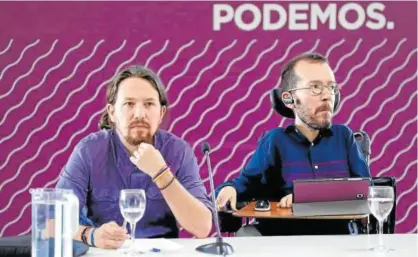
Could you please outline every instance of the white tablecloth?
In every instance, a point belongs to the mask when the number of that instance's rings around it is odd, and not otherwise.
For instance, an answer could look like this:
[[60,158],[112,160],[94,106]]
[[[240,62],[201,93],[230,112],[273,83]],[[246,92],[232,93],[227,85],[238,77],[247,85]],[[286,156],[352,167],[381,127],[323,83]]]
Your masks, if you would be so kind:
[[[368,250],[378,244],[378,235],[336,236],[297,236],[275,237],[240,237],[224,238],[224,240],[233,246],[235,252],[232,256],[252,256],[299,257],[364,257],[369,256],[384,257],[417,257],[418,238],[417,234],[395,234],[391,235],[384,235],[384,243],[394,250],[386,254],[380,255]],[[196,247],[203,244],[214,242],[215,238],[207,239],[174,239],[172,241],[183,246],[179,250],[156,253],[148,253],[139,256],[155,256],[159,255],[170,256],[211,256],[195,251]],[[111,257],[124,256],[116,250],[108,250],[91,248],[85,257],[97,256],[106,257]],[[146,239],[141,239],[135,243],[142,244],[147,244]]]

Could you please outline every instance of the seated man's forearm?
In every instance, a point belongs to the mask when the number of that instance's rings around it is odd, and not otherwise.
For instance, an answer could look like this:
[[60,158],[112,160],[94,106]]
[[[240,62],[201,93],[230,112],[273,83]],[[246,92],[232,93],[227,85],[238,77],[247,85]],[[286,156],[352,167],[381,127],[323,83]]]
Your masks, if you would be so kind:
[[[212,213],[204,204],[192,195],[176,180],[174,180],[171,185],[162,191],[162,194],[168,204],[176,219],[182,227],[194,235],[199,238],[207,237],[212,227]],[[170,175],[157,183],[160,188],[167,184],[171,179],[173,175]]]

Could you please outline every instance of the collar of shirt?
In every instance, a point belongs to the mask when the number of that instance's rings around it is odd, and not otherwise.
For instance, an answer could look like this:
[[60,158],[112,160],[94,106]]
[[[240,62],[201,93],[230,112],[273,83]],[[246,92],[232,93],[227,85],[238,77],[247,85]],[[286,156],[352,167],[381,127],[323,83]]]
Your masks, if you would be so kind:
[[306,145],[315,145],[319,143],[322,137],[329,137],[333,136],[333,132],[332,132],[331,128],[321,129],[319,132],[319,134],[312,143],[296,128],[295,124],[289,124],[285,129],[285,133],[287,134],[293,139],[297,142]]

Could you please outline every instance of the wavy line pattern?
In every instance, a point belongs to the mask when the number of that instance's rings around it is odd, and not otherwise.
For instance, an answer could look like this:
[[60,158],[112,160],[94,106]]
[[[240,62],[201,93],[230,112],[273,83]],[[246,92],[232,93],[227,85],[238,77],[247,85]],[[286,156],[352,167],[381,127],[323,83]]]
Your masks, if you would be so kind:
[[158,51],[152,55],[150,57],[145,64],[145,67],[149,67],[150,62],[155,58],[158,56],[159,56],[166,50],[169,43],[169,40],[166,40],[162,48]]
[[22,51],[18,59],[12,63],[8,64],[2,71],[0,74],[0,82],[3,78],[3,77],[7,70],[17,65],[23,58],[26,52],[33,47],[37,45],[40,41],[39,39],[26,46]]
[[377,136],[378,135],[388,129],[392,124],[395,117],[398,117],[396,116],[409,108],[412,103],[412,100],[416,97],[417,93],[418,92],[414,92],[409,98],[407,104],[405,104],[402,108],[397,110],[393,113],[392,114],[389,121],[385,126],[378,129],[375,132],[371,137],[371,144],[373,144],[374,140]]
[[265,50],[261,52],[254,64],[250,67],[246,69],[239,75],[235,84],[222,92],[222,93],[215,104],[208,109],[206,109],[200,117],[199,121],[194,125],[188,129],[183,133],[181,137],[185,138],[188,133],[198,127],[203,121],[207,113],[211,112],[211,111],[216,109],[222,101],[224,96],[231,91],[237,88],[244,75],[251,71],[255,69],[264,55],[270,52],[275,48],[278,43],[277,39],[272,46]]
[[405,216],[400,219],[396,221],[396,225],[398,225],[404,222],[409,215],[409,214],[413,208],[416,208],[418,204],[418,202],[413,203],[411,206],[410,205],[407,211]]
[[[263,124],[269,120],[273,114],[273,110],[270,110],[266,118],[256,123],[252,128],[250,132],[247,137],[239,141],[234,147],[228,157],[221,161],[217,164],[215,165],[213,173],[214,177],[217,173],[217,171],[221,165],[227,162],[233,158],[234,154],[239,146],[248,141],[253,135],[256,129],[262,124]],[[203,182],[207,182],[209,178],[205,178],[204,180],[203,178]]]
[[[185,75],[189,69],[192,63],[196,60],[203,56],[207,51],[212,42],[212,40],[209,40],[204,49],[202,52],[190,59],[185,68],[180,74],[178,74],[171,79],[167,85],[166,90],[168,93],[170,89],[175,80]],[[174,104],[170,107],[172,108],[175,106]]]
[[348,53],[341,57],[334,70],[334,73],[337,73],[341,65],[344,61],[345,60],[350,57],[354,55],[357,51],[360,46],[361,42],[362,44],[363,39],[359,39],[356,44],[354,48]]
[[[10,152],[2,166],[0,166],[0,170],[2,170],[8,163],[11,157],[17,152],[25,148],[29,142],[33,134],[37,133],[36,132],[40,131],[46,127],[50,118],[57,112],[65,108],[66,105],[71,96],[77,92],[82,90],[83,86],[88,82],[86,81],[82,87],[81,87],[77,90],[71,92],[66,99],[66,100],[64,104],[59,107],[61,108],[56,109],[48,115],[45,122],[42,125],[31,132],[26,139],[24,144],[14,149]],[[65,59],[67,55],[74,49],[75,49],[81,46],[81,44],[80,44],[70,49],[71,51],[67,51],[63,59]],[[45,75],[43,79],[41,82],[45,81],[46,76]],[[0,184],[0,189],[2,188],[3,184]],[[35,87],[37,87],[42,83],[40,83]],[[92,74],[88,75],[91,76]]]
[[325,56],[328,58],[330,58],[331,52],[336,48],[341,45],[345,42],[345,39],[340,40],[342,41],[337,42],[330,47],[329,48],[326,53]]
[[416,143],[417,138],[417,134],[415,134],[415,136],[409,145],[401,151],[397,153],[392,162],[390,165],[378,173],[377,176],[383,176],[387,171],[391,170],[396,163],[397,159],[403,154],[409,151],[417,142]]
[[378,49],[379,49],[385,45],[387,41],[387,39],[384,39],[382,42],[370,49],[367,54],[364,60],[360,63],[354,66],[348,73],[345,80],[339,85],[342,87],[343,87],[351,77],[353,72],[359,69],[360,68],[364,67],[364,66],[370,58],[371,54]]
[[401,175],[402,176],[397,178],[397,183],[399,183],[408,175],[408,171],[412,166],[417,164],[418,162],[418,160],[415,160],[410,163],[408,165],[405,169],[405,172]]
[[183,51],[188,48],[194,44],[195,40],[191,40],[190,42],[186,44],[181,47],[180,47],[176,53],[175,57],[168,63],[162,66],[158,72],[157,71],[158,76],[161,76],[162,72],[166,69],[171,66],[176,62],[182,51]]
[[406,233],[409,234],[416,234],[418,229],[418,222],[416,226],[414,226],[416,227]]
[[88,127],[90,127],[92,121],[100,115],[106,109],[102,109],[92,115],[88,122],[88,123],[83,129],[79,130],[70,137],[70,139],[65,147],[52,155],[46,167],[34,173],[31,177],[27,185],[13,194],[5,208],[1,209],[0,208],[0,213],[2,213],[7,209],[9,208],[15,198],[22,193],[27,191],[36,177],[44,172],[49,168],[56,156],[57,156],[63,152],[65,152],[71,145],[73,139],[78,135],[86,131]]
[[[263,102],[266,101],[270,93],[270,91],[266,91],[268,92],[265,92],[261,98],[261,99],[255,107],[245,113],[240,119],[238,124],[233,128],[229,130],[225,133],[220,141],[219,145],[218,143],[211,151],[211,155],[212,154],[216,152],[221,149],[221,147],[224,143],[227,137],[234,132],[241,128],[242,125],[247,116],[253,113],[258,110]],[[200,142],[206,139],[206,135],[203,139],[200,139],[194,144],[193,148],[195,151],[195,149],[199,143]],[[200,161],[199,167],[201,168],[204,163],[206,159],[207,158],[202,158],[201,163]],[[218,123],[219,119],[214,125],[216,126],[219,122]]]
[[[11,151],[8,155],[5,162],[0,166],[0,170],[4,169],[9,162],[10,158],[12,157],[15,152],[20,151],[20,150],[25,148],[28,143],[30,139],[32,134],[43,129],[46,125],[48,123],[44,123],[41,127],[34,130],[27,138],[24,144],[12,150]],[[77,45],[71,48],[67,51],[66,52],[63,58],[63,60],[65,60],[68,54],[77,49],[81,46],[82,42],[81,40],[80,43]],[[50,71],[55,68],[53,66],[53,68],[48,70],[46,74],[43,78],[42,81],[35,87],[39,87],[43,82],[47,76],[49,70]],[[0,142],[2,142],[5,140],[7,140],[7,136],[5,139]],[[50,116],[48,116],[47,121],[48,121]],[[55,67],[59,66],[59,64],[56,66]],[[0,189],[2,188],[0,185]]]
[[26,230],[17,235],[19,236],[26,235],[30,233],[31,231],[31,226]]
[[[398,52],[403,41],[400,41],[397,46],[395,50],[393,51],[391,55],[387,56],[384,57],[379,63],[377,67],[373,73],[363,78],[359,84],[359,85],[353,93],[343,98],[342,100],[339,108],[335,114],[336,116],[339,112],[343,107],[345,103],[346,102],[351,99],[358,95],[358,94],[361,90],[365,82],[374,77],[379,71],[382,65],[388,60],[396,56],[397,52]],[[370,52],[369,50],[368,55]]]
[[417,71],[414,75],[403,81],[398,88],[397,92],[390,97],[384,100],[380,106],[378,111],[375,114],[368,118],[363,122],[361,127],[360,130],[364,130],[364,129],[369,122],[373,121],[379,116],[386,105],[388,103],[398,98],[399,97],[402,90],[407,83],[409,83],[417,77],[418,72]]
[[[5,114],[0,119],[0,146],[7,151],[0,151],[1,196],[0,203],[0,236],[26,234],[30,232],[29,199],[28,189],[32,187],[50,187],[57,183],[59,174],[77,140],[95,131],[95,126],[103,109],[104,87],[121,68],[137,59],[139,51],[144,52],[140,60],[148,66],[160,62],[157,72],[167,84],[168,97],[174,100],[170,107],[174,114],[168,129],[188,142],[195,152],[201,171],[202,180],[209,189],[205,160],[198,147],[205,140],[213,146],[211,160],[214,165],[215,184],[232,179],[239,173],[254,153],[258,139],[262,133],[275,127],[282,127],[290,121],[275,114],[270,105],[268,97],[270,90],[280,85],[279,64],[283,64],[295,55],[306,51],[304,45],[312,45],[310,52],[321,48],[335,64],[334,71],[339,74],[347,74],[341,84],[350,94],[343,97],[338,112],[338,119],[346,121],[352,129],[367,129],[372,141],[371,171],[373,176],[392,176],[397,177],[399,214],[396,223],[396,233],[416,233],[417,228],[416,215],[417,176],[416,172],[417,120],[416,106],[417,90],[413,84],[417,77],[416,56],[417,47],[410,38],[386,38],[366,39],[349,37],[326,41],[320,41],[303,37],[290,39],[286,38],[231,41],[185,39],[177,45],[170,39],[141,41],[140,45],[131,45],[125,39],[122,43],[109,40],[89,40],[90,47],[86,47],[83,40],[78,44],[77,55],[71,53],[72,63],[66,61],[64,51],[75,47],[58,38],[53,44],[37,40],[20,48],[20,39],[6,39],[0,51],[5,68],[0,72],[0,79],[7,75],[13,86],[0,96],[0,111]],[[36,107],[24,112],[26,103],[35,92],[40,96]],[[8,71],[19,70],[25,60],[33,60],[29,69],[13,73]],[[46,60],[50,63],[62,63],[51,73],[52,67],[41,65],[40,60]],[[23,80],[38,81],[40,74],[44,77],[35,85],[24,86]],[[20,92],[24,100],[11,101],[14,92]],[[191,84],[181,85],[184,78],[193,79]],[[58,44],[64,49],[62,54],[55,54]],[[11,61],[7,59],[10,53],[17,57]],[[86,77],[75,83],[80,75],[86,73]],[[361,60],[353,65],[349,64],[353,60]],[[378,59],[377,66],[369,65]],[[6,101],[14,104],[3,107]],[[214,99],[213,103],[208,104],[208,99]],[[51,107],[44,112],[46,104]],[[188,234],[182,229],[182,235]]]
[[182,98],[183,94],[184,94],[189,90],[195,87],[200,80],[203,74],[208,70],[215,66],[218,62],[220,58],[223,54],[224,53],[233,47],[237,42],[237,40],[234,40],[233,42],[219,51],[214,60],[211,64],[205,67],[201,70],[197,76],[196,80],[190,85],[184,88],[178,95],[177,99],[171,106],[171,108],[173,108],[179,103]]
[[252,40],[247,46],[247,47],[244,52],[239,56],[231,61],[226,70],[222,75],[214,79],[211,83],[208,88],[203,95],[193,100],[188,109],[185,113],[173,121],[168,131],[172,131],[176,123],[181,121],[182,120],[187,116],[188,116],[193,109],[194,105],[206,97],[210,92],[214,84],[219,81],[226,77],[233,64],[243,59],[248,53],[250,48],[256,41],[257,40]]
[[3,142],[13,138],[19,129],[21,124],[27,120],[33,118],[36,114],[40,106],[45,102],[53,98],[56,94],[63,83],[68,81],[72,78],[73,78],[77,71],[80,65],[91,59],[96,52],[98,48],[104,41],[105,40],[100,40],[95,46],[93,50],[90,55],[80,60],[76,65],[74,69],[71,74],[60,80],[56,86],[54,87],[54,91],[48,96],[42,99],[35,107],[35,108],[31,114],[27,116],[22,118],[15,127],[14,131],[9,135],[5,137],[4,137],[0,140],[0,144],[4,143]]
[[13,39],[10,39],[9,43],[8,44],[5,48],[4,50],[0,51],[0,56],[6,53],[11,47],[13,43]]
[[246,163],[248,163],[249,159],[255,152],[255,150],[254,150],[250,152],[243,158],[243,161],[241,165],[236,169],[230,172],[226,177],[224,181],[226,182],[234,178],[232,177],[235,176],[244,168]]
[[0,232],[0,237],[2,237],[2,236],[7,229],[9,227],[15,224],[22,218],[23,214],[25,214],[26,209],[31,205],[31,202],[28,202],[23,208],[19,216],[13,220],[11,221],[7,224],[3,228]]
[[24,103],[31,92],[41,87],[50,73],[58,69],[65,63],[66,59],[70,53],[82,46],[82,41],[77,45],[73,47],[72,47],[66,51],[63,57],[59,63],[51,68],[47,70],[42,79],[36,86],[30,88],[25,94],[23,98],[18,104],[8,108],[8,110],[5,114],[0,122],[0,126],[3,125],[9,114],[10,113],[14,110],[20,108]]
[[[254,150],[250,152],[244,157],[242,162],[240,166],[236,169],[230,172],[225,178],[224,182],[225,182],[232,179],[232,176],[235,175],[243,169],[245,165],[248,161],[251,156],[255,153],[255,150]],[[273,109],[272,111],[271,109],[268,115],[265,120],[266,120],[270,119],[273,113]],[[282,118],[282,120],[279,126],[277,127],[282,127],[286,118]]]
[[371,159],[370,163],[372,163],[378,160],[384,155],[387,148],[391,143],[395,142],[401,137],[404,132],[404,131],[408,126],[414,122],[416,123],[417,119],[417,117],[415,117],[407,122],[403,125],[400,132],[397,136],[392,138],[386,142],[382,149],[382,151],[375,157]]
[[[31,67],[29,71],[22,75],[17,78],[14,82],[11,88],[6,94],[0,95],[0,100],[10,95],[15,88],[18,82],[22,79],[30,75],[33,71],[36,66],[37,63],[51,54],[55,47],[55,46],[58,42],[58,40],[55,40],[52,45],[48,52],[38,57],[34,62]],[[2,124],[1,122],[0,125]]]
[[390,80],[395,73],[402,70],[408,64],[410,59],[411,59],[412,55],[418,51],[416,48],[415,50],[411,51],[404,63],[393,70],[389,75],[384,83],[380,86],[374,89],[369,95],[366,102],[359,106],[354,109],[352,113],[348,119],[345,124],[350,124],[355,114],[369,105],[374,95],[381,90],[387,86]]

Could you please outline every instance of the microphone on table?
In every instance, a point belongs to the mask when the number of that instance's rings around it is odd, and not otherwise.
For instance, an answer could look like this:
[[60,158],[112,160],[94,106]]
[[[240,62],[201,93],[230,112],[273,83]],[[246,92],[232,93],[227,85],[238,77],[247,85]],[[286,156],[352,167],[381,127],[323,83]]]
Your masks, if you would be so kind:
[[228,255],[233,253],[234,251],[231,245],[223,241],[220,231],[219,218],[218,212],[216,207],[215,192],[213,177],[209,154],[210,154],[210,145],[206,142],[202,144],[202,151],[206,157],[209,174],[210,186],[212,202],[214,209],[215,207],[214,213],[215,217],[214,217],[217,234],[216,242],[203,245],[197,247],[196,250],[200,252],[211,254],[220,255]]

